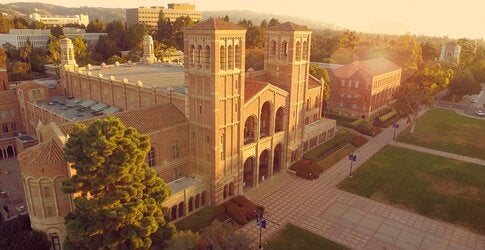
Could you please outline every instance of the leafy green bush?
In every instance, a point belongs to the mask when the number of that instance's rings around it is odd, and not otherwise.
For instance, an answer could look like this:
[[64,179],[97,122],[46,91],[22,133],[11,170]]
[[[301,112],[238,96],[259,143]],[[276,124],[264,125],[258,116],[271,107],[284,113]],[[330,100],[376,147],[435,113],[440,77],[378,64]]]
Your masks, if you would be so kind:
[[325,158],[340,148],[351,142],[356,135],[352,134],[346,129],[340,129],[335,137],[324,143],[319,145],[311,150],[305,153],[303,157],[306,159],[309,159],[315,162],[319,162],[321,160]]
[[321,167],[317,164],[310,160],[306,159],[302,159],[291,166],[290,169],[295,171],[297,176],[299,176],[310,180],[319,178],[319,176],[322,171]]
[[368,142],[368,139],[366,137],[362,136],[358,136],[356,137],[352,140],[351,144],[357,147],[359,147],[363,145]]
[[361,125],[361,124],[365,122],[363,119],[360,118],[354,121],[349,124],[349,127],[354,128],[354,129]]
[[388,120],[398,114],[397,113],[396,111],[390,111],[390,112],[379,117],[378,116],[378,120],[381,122],[384,122]]

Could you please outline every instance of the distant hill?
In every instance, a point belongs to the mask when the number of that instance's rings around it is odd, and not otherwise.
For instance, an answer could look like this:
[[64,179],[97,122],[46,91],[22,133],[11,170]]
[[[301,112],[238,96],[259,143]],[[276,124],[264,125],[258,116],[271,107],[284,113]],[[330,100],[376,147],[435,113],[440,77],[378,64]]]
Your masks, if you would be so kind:
[[14,3],[4,4],[0,4],[0,12],[5,13],[11,16],[17,16],[21,17],[28,18],[31,13],[36,12],[40,14],[63,15],[88,14],[91,21],[97,18],[103,20],[107,22],[114,20],[125,20],[125,10],[121,8],[112,8],[90,7],[65,7],[61,6],[42,3],[20,2],[16,2]]
[[[108,22],[114,20],[126,20],[125,9],[121,8],[82,7],[66,7],[55,5],[42,3],[20,2],[14,2],[16,3],[0,4],[0,13],[5,13],[11,16],[18,16],[28,18],[31,13],[36,12],[41,14],[62,15],[88,14],[91,21],[97,18]],[[253,24],[258,25],[265,19],[268,21],[273,17],[277,19],[281,22],[289,21],[300,24],[312,29],[334,29],[333,24],[298,17],[283,15],[276,15],[272,14],[241,10],[223,10],[219,11],[201,11],[203,19],[214,17],[225,17],[227,14],[232,22],[237,22],[243,19],[251,20]]]
[[220,17],[222,18],[228,15],[231,22],[237,22],[243,19],[250,20],[252,21],[254,25],[259,25],[265,19],[269,22],[270,18],[275,18],[282,22],[290,21],[296,23],[300,25],[306,26],[311,29],[334,29],[334,25],[329,23],[322,22],[309,19],[291,16],[283,15],[278,15],[267,13],[263,13],[244,10],[222,10],[220,11],[202,11],[202,15],[203,19]]

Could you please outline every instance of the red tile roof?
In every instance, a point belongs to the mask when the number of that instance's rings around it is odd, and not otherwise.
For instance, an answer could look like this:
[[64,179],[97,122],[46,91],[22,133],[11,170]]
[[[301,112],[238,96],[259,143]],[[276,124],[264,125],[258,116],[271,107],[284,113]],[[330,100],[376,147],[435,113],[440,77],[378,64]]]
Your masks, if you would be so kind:
[[33,164],[45,164],[61,162],[65,162],[63,150],[61,146],[57,144],[54,139],[50,139],[37,145],[29,148],[23,151],[19,156],[20,160],[27,160],[28,163]]
[[266,82],[265,82],[246,80],[245,85],[245,101],[247,101],[250,99],[262,90],[267,86],[270,84]]
[[[142,134],[146,134],[171,126],[188,122],[184,114],[177,109],[174,105],[170,104],[158,105],[136,110],[117,113],[113,114],[113,116],[119,118],[125,126],[134,128]],[[59,125],[60,130],[65,134],[69,134],[72,130],[75,124],[76,123],[70,122]],[[83,124],[88,125],[97,119],[104,118],[102,117],[97,117],[78,122]]]
[[361,74],[364,77],[371,77],[380,75],[397,70],[402,68],[393,63],[385,58],[378,58],[370,60],[362,61],[357,61],[333,70],[333,74],[338,77],[347,78],[352,76],[357,73]]
[[267,28],[268,31],[310,31],[309,29],[304,26],[299,25],[291,22],[287,22]]
[[246,30],[246,28],[240,26],[223,20],[218,18],[211,18],[186,28],[184,29],[189,30]]

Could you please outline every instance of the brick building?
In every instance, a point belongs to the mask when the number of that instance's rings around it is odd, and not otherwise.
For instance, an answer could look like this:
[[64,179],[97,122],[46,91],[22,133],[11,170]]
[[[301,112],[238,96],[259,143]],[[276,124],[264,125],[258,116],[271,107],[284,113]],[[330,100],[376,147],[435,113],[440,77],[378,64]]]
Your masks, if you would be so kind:
[[393,94],[400,87],[402,69],[390,61],[384,58],[380,58],[370,60],[353,62],[347,65],[331,69],[329,72],[331,78],[330,85],[330,98],[328,107],[328,111],[333,114],[355,118],[362,118],[370,120],[382,114],[389,105],[394,101]]
[[[335,121],[321,117],[322,110],[323,82],[308,75],[312,32],[304,27],[290,23],[285,23],[266,29],[264,67],[261,71],[245,71],[245,28],[217,19],[210,19],[185,29],[184,35],[184,67],[155,63],[151,59],[151,48],[144,48],[146,62],[134,64],[93,66],[83,69],[76,65],[70,40],[65,38],[61,43],[62,70],[59,89],[53,91],[32,83],[17,88],[17,98],[26,130],[39,140],[39,144],[23,151],[19,157],[23,181],[33,228],[44,231],[54,242],[61,242],[66,235],[62,217],[73,208],[72,201],[73,197],[59,193],[59,183],[71,177],[71,170],[61,158],[63,147],[74,124],[79,122],[87,124],[104,115],[115,115],[125,124],[150,137],[152,147],[147,157],[147,162],[171,187],[172,193],[164,203],[172,220],[177,220],[196,211],[205,206],[220,204],[231,197],[244,193],[245,188],[257,186],[261,182],[285,170],[293,163],[301,159],[304,152],[332,138],[335,132]],[[143,46],[152,46],[151,39],[146,38]]]

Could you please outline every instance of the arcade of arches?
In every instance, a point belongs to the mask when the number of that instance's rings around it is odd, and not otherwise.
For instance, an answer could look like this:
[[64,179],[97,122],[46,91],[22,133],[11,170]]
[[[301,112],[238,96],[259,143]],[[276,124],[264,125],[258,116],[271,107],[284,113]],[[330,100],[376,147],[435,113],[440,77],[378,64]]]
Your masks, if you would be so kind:
[[263,150],[257,159],[253,156],[249,157],[244,161],[243,176],[243,187],[250,187],[257,186],[259,182],[263,181],[273,176],[278,173],[283,169],[282,165],[283,147],[280,143],[274,149],[272,153],[270,149]]
[[[258,138],[262,138],[270,136],[274,133],[280,132],[284,130],[284,118],[285,112],[283,107],[279,107],[276,112],[273,119],[272,115],[273,113],[272,107],[269,101],[267,101],[262,105],[259,122],[257,119],[259,119],[254,115],[249,116],[245,121],[244,132],[244,145],[255,142]],[[258,131],[258,125],[259,127],[259,134]],[[274,129],[271,128],[274,127]]]
[[17,153],[17,150],[15,146],[10,145],[6,145],[4,146],[0,146],[0,160],[10,158],[16,157]]

